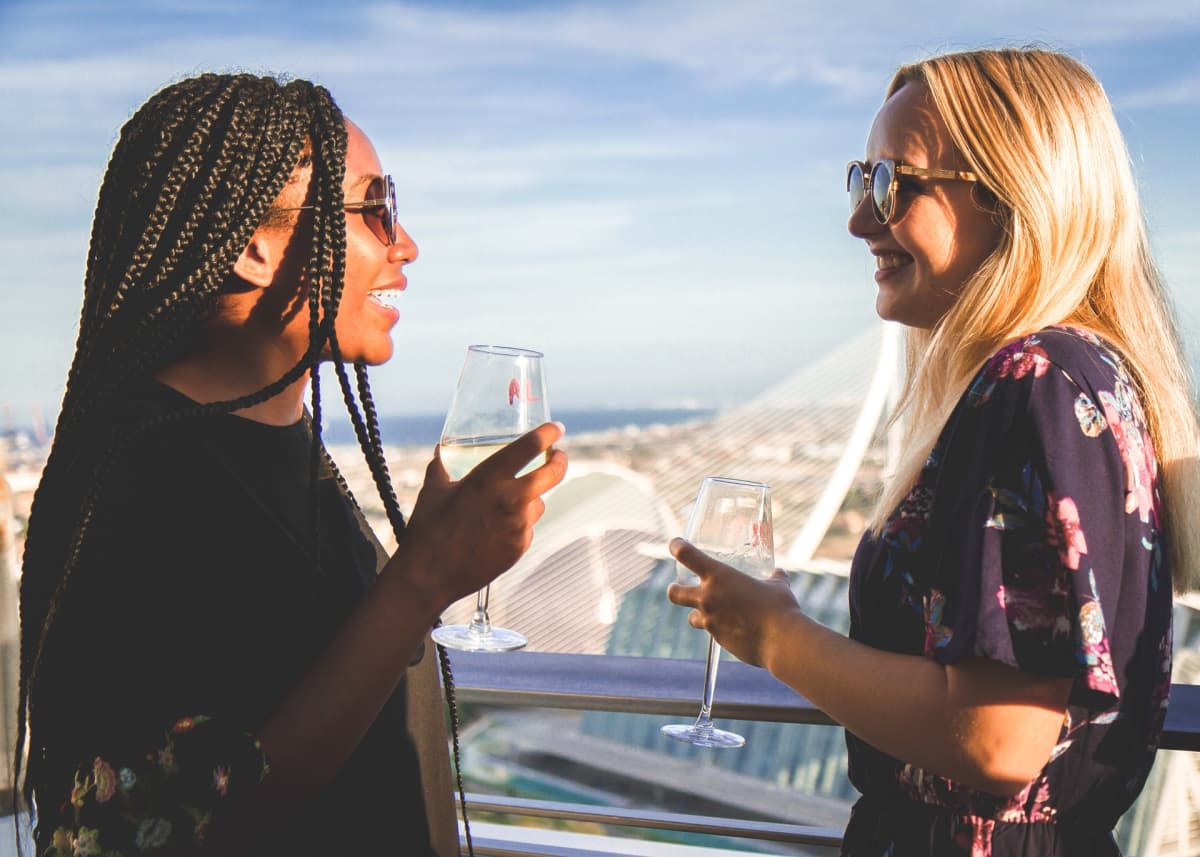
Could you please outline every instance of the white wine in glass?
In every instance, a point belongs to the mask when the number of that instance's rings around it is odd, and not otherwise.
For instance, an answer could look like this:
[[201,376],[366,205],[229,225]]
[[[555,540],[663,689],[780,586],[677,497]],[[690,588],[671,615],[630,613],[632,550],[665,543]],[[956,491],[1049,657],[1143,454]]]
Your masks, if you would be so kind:
[[[466,358],[446,420],[440,443],[440,456],[450,480],[460,481],[478,465],[507,444],[550,419],[542,354],[536,351],[503,346],[473,345],[468,348]],[[493,626],[488,613],[490,586],[478,592],[476,608],[469,624],[439,625],[432,632],[433,639],[441,645],[460,650],[482,652],[503,652],[521,648],[527,644],[527,638],[515,631]],[[544,454],[530,462],[520,473],[528,472],[545,461]]]
[[[689,519],[685,538],[698,549],[748,575],[765,579],[774,573],[773,532],[769,486],[762,483],[716,477],[704,477]],[[661,727],[662,734],[680,741],[704,747],[733,748],[744,746],[745,739],[737,733],[716,728],[710,718],[721,650],[720,645],[710,636],[700,713],[695,722],[688,724],[672,724]],[[680,583],[695,585],[699,579],[688,569],[677,562],[677,577]]]

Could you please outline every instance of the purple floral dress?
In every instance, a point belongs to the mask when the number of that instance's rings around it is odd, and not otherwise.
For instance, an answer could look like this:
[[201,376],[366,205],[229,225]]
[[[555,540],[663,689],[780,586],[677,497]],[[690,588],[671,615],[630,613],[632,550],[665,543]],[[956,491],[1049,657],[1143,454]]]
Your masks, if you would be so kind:
[[1140,791],[1154,759],[1170,686],[1172,600],[1156,460],[1135,385],[1117,353],[1090,333],[1056,326],[1006,345],[987,362],[956,406],[922,472],[878,539],[865,536],[854,559],[850,585],[851,637],[887,651],[924,655],[947,665],[969,656],[990,658],[1038,675],[1075,679],[1058,744],[1038,777],[1013,799],[979,792],[892,758],[847,732],[850,778],[861,794],[844,837],[843,853],[855,857],[1013,857],[1017,855],[1100,857],[1119,854],[1111,829]]

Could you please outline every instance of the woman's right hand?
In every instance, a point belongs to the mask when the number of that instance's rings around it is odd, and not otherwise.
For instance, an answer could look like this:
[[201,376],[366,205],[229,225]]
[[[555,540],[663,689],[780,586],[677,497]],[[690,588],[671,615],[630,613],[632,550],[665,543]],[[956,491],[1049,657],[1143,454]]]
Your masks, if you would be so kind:
[[776,630],[780,622],[790,622],[801,612],[786,573],[778,569],[766,580],[748,575],[705,553],[684,539],[676,538],[670,542],[669,549],[677,561],[695,573],[700,580],[696,585],[686,586],[675,581],[668,587],[667,596],[673,603],[693,608],[687,620],[692,627],[706,630],[729,652],[750,665],[765,667],[777,639]]
[[[566,472],[567,454],[551,447],[564,433],[560,423],[545,423],[514,441],[475,467],[463,480],[451,483],[437,453],[426,470],[425,479],[399,547],[383,573],[402,577],[414,591],[410,595],[423,595],[437,614],[453,602],[483,587],[512,565],[525,553],[531,543],[533,526],[546,509],[541,495],[561,482]],[[546,454],[547,462],[523,476],[515,476],[533,460]]]

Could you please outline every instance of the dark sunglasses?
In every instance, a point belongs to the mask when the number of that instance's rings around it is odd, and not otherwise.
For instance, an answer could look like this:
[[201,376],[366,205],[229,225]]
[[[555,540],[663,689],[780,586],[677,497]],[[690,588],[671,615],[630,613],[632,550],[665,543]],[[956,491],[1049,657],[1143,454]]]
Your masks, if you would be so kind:
[[[361,201],[348,201],[343,204],[347,211],[361,211],[369,229],[386,246],[394,245],[398,242],[399,227],[396,211],[395,185],[390,174],[372,180],[367,190],[367,198]],[[275,209],[281,211],[313,210],[315,205],[296,206]]]
[[870,196],[872,213],[879,224],[886,225],[895,213],[897,192],[900,174],[920,177],[975,182],[979,180],[977,175],[971,172],[943,169],[914,167],[891,159],[881,159],[872,165],[857,161],[847,163],[846,184],[851,212],[856,211],[866,196]]

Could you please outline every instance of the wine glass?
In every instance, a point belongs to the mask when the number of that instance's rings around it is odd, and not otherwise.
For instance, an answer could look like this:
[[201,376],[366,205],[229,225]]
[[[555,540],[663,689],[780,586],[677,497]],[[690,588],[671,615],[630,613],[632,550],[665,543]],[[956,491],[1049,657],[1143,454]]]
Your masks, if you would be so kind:
[[[702,480],[688,523],[685,538],[700,550],[746,574],[762,578],[770,577],[774,573],[773,534],[769,486],[762,483],[709,476]],[[746,740],[741,735],[713,727],[711,714],[721,648],[710,635],[701,707],[698,718],[691,724],[672,724],[661,727],[662,734],[677,740],[705,747],[734,748],[743,746]],[[677,562],[677,580],[688,585],[696,585],[700,580],[688,569]]]
[[[542,353],[526,349],[488,345],[470,345],[445,422],[440,443],[440,456],[450,480],[461,480],[477,465],[506,445],[550,418]],[[441,645],[459,650],[482,652],[502,652],[521,648],[527,644],[527,638],[518,632],[493,626],[488,615],[490,585],[478,592],[476,609],[469,624],[439,625],[432,630],[433,639]],[[529,472],[545,461],[544,455],[530,462],[520,473]]]

